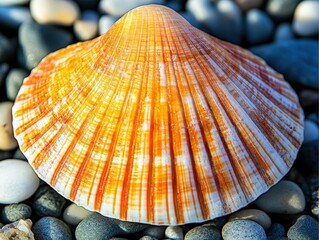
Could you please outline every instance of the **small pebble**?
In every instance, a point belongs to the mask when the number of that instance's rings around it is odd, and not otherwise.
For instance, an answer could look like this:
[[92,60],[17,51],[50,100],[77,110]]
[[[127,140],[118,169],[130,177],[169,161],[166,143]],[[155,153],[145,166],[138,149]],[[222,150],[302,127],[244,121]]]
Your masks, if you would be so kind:
[[104,15],[100,17],[99,21],[98,25],[99,23],[99,34],[102,35],[107,32],[118,19],[118,17],[116,17],[108,15]]
[[287,23],[282,23],[277,26],[277,27],[274,34],[274,40],[277,41],[285,40],[294,39],[294,35],[291,24]]
[[33,232],[36,240],[73,240],[73,237],[70,228],[62,221],[54,217],[44,217],[35,223],[32,229]]
[[12,123],[12,109],[13,103],[11,102],[1,102],[0,105],[0,137],[0,150],[11,150],[17,147],[19,145],[14,137]]
[[46,216],[59,217],[66,202],[66,200],[59,194],[53,189],[50,187],[45,185],[45,186],[40,187],[34,195],[33,208],[36,214],[41,217]]
[[63,214],[63,218],[65,222],[73,226],[75,226],[79,224],[82,220],[93,213],[94,212],[92,212],[88,210],[83,207],[77,205],[73,203],[67,207],[64,211]]
[[124,233],[126,234],[138,232],[144,229],[150,225],[139,223],[131,222],[127,221],[123,221],[116,219],[112,219],[112,220],[123,232]]
[[1,219],[4,223],[8,223],[17,221],[21,219],[26,219],[30,218],[32,214],[32,210],[31,207],[26,204],[22,203],[18,204],[15,204],[5,205],[1,212]]
[[311,212],[317,217],[319,217],[319,190],[317,189],[316,191],[312,192],[311,201]]
[[293,16],[294,12],[295,9],[300,0],[283,0],[277,1],[279,0],[269,0],[267,1],[266,10],[269,15],[277,20],[284,20],[288,19]]
[[1,64],[0,65],[0,85],[1,85],[3,81],[4,83],[5,76],[7,73],[9,68],[8,64],[4,63],[3,63]]
[[74,33],[78,40],[83,41],[91,39],[97,36],[98,30],[98,15],[96,12],[92,11],[82,11],[80,19],[76,20],[74,24]]
[[138,239],[141,240],[157,240],[159,239],[152,236],[144,236]]
[[7,159],[9,160],[4,160],[0,161],[0,203],[4,204],[17,203],[25,200],[32,196],[37,189],[39,185],[40,181],[36,174],[28,163],[24,161],[12,159]]
[[30,21],[32,18],[30,13],[29,8],[25,7],[15,6],[0,6],[0,24],[9,28],[17,29],[22,23],[26,21]]
[[304,37],[309,36],[313,36],[319,33],[319,1],[313,0],[308,0],[304,1],[301,1],[298,5],[294,13],[293,22],[293,28],[296,34],[297,34]]
[[260,225],[266,230],[271,226],[271,220],[269,216],[264,212],[260,210],[256,209],[242,209],[244,210],[240,210],[230,215],[229,220],[230,221],[236,220],[239,219],[251,220],[254,221]]
[[236,2],[243,11],[245,11],[249,10],[253,8],[258,8],[262,5],[264,1],[262,0],[235,0]]
[[0,239],[3,240],[35,240],[33,232],[31,230],[32,225],[32,221],[30,219],[24,220],[22,219],[13,223],[8,224],[4,226],[0,229]]
[[30,5],[31,15],[38,23],[43,24],[56,24],[66,26],[71,26],[75,20],[79,18],[80,14],[80,10],[78,6],[74,1],[56,0],[31,0]]
[[288,239],[295,240],[314,240],[318,239],[319,235],[319,223],[313,218],[308,215],[301,215],[297,220],[289,229],[287,233]]
[[19,68],[14,68],[10,70],[6,78],[6,92],[8,99],[14,101],[16,97],[24,79],[24,78],[28,76],[28,72],[26,70]]
[[219,230],[211,226],[197,226],[199,227],[194,227],[194,228],[187,232],[184,239],[187,240],[192,240],[207,239],[222,240],[221,234]]
[[135,1],[129,0],[122,0],[120,5],[117,0],[101,0],[99,4],[99,8],[101,12],[111,15],[119,17],[126,13],[132,9],[142,5],[153,4],[163,4],[165,0],[133,0]]
[[305,208],[306,200],[305,202],[305,197],[302,191],[298,185],[291,181],[283,180],[278,183],[269,189],[267,192],[262,195],[254,202],[258,208],[268,213],[289,214],[296,214],[302,212]]
[[269,229],[268,229],[266,233],[267,235],[267,240],[280,240],[281,238],[285,236],[285,229],[283,225],[279,223],[273,223]]
[[160,226],[150,226],[144,229],[143,230],[143,235],[145,235],[159,239],[163,239],[165,235],[165,231],[166,227]]
[[270,17],[262,11],[258,9],[252,9],[247,12],[245,20],[246,24],[246,29],[245,33],[246,39],[250,44],[255,44],[264,42],[270,39],[272,35],[274,29],[274,25]]
[[183,230],[181,227],[177,226],[168,226],[165,231],[165,237],[170,239],[179,240],[183,240],[184,237]]
[[304,122],[304,140],[303,144],[316,140],[319,140],[319,129],[318,125],[311,121],[306,119]]
[[223,240],[235,240],[233,239],[240,240],[267,240],[266,234],[262,226],[261,226],[255,222],[250,220],[235,220],[229,222],[225,224],[222,230],[222,234]]
[[10,59],[9,55],[13,52],[13,46],[9,39],[0,32],[0,63],[6,62],[6,61]]

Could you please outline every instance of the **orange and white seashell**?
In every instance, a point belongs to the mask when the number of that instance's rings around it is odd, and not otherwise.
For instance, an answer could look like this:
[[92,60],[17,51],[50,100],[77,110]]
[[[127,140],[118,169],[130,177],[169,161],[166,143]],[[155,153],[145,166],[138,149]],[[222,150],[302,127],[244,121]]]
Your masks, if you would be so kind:
[[22,150],[39,176],[65,197],[86,208],[114,218],[145,223],[171,225],[205,221],[234,211],[247,205],[281,179],[288,171],[293,163],[303,138],[303,115],[295,93],[279,74],[270,69],[264,62],[246,50],[215,38],[193,27],[174,11],[162,6],[150,5],[134,9],[121,18],[106,34],[93,40],[72,45],[47,56],[24,81],[13,108],[13,123],[15,135]]

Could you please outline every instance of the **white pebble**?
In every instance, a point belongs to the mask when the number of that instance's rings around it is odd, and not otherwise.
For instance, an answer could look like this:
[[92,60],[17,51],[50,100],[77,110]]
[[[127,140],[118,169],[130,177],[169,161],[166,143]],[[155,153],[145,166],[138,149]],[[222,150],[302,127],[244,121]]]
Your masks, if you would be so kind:
[[11,102],[3,102],[1,103],[0,104],[0,150],[10,150],[15,148],[19,145],[18,144],[15,138],[14,139],[12,124],[12,109],[13,103]]
[[258,209],[242,209],[244,210],[240,210],[230,215],[229,220],[230,221],[238,219],[251,220],[257,223],[262,226],[265,230],[269,228],[271,225],[271,220],[269,216],[264,212]]
[[74,1],[58,0],[31,0],[30,5],[31,15],[38,23],[43,24],[57,24],[61,25],[68,26],[72,25],[76,19],[78,19],[80,14],[80,10],[78,6]]
[[92,11],[83,11],[81,15],[80,19],[76,20],[74,24],[74,32],[77,38],[77,39],[82,41],[91,39],[97,36],[98,30],[98,16],[96,12]]
[[319,1],[313,0],[309,0],[307,1],[303,1],[299,4],[298,5],[295,11],[293,19],[293,28],[296,34],[303,36],[311,36],[315,35],[319,33]]
[[311,141],[318,140],[319,138],[319,129],[318,125],[313,122],[314,121],[308,120],[306,119],[304,123],[304,143],[310,142]]
[[93,213],[93,212],[90,211],[84,208],[73,203],[66,208],[63,213],[63,218],[65,222],[71,225],[75,226],[79,224],[82,220]]
[[179,240],[183,240],[184,236],[183,233],[183,229],[181,227],[177,226],[168,226],[165,231],[165,237],[170,239]]
[[25,200],[32,196],[39,186],[40,180],[31,167],[27,162],[20,160],[10,159],[0,161],[0,204],[6,204],[17,203]]

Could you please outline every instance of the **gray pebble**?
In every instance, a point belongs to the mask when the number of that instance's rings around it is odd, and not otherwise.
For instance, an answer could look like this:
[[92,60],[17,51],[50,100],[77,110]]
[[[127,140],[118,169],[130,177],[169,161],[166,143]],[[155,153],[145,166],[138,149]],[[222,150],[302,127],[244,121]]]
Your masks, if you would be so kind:
[[142,237],[138,240],[157,240],[159,239],[151,236],[146,236],[148,235]]
[[285,229],[283,225],[279,223],[273,223],[269,229],[268,229],[266,233],[267,235],[267,239],[270,240],[280,240],[283,236],[284,238],[285,233]]
[[24,78],[28,76],[28,72],[26,70],[22,69],[15,68],[10,70],[6,78],[6,92],[8,99],[13,101],[16,97],[24,79]]
[[260,225],[253,221],[249,220],[235,220],[225,224],[222,230],[222,236],[224,240],[235,240],[233,239],[240,240],[267,240],[266,234],[264,230]]
[[39,64],[39,63],[44,57],[50,53],[66,46],[72,43],[73,39],[71,33],[63,29],[53,26],[45,25],[41,25],[34,22],[24,22],[19,29],[19,41],[21,48],[22,58],[18,60],[20,60],[20,64],[26,68],[30,70]]
[[159,239],[160,239],[164,238],[165,232],[166,227],[160,226],[150,226],[144,229],[143,230],[143,235],[145,235]]
[[306,119],[304,122],[304,140],[303,144],[310,142],[310,141],[319,140],[319,126],[313,122],[309,120]]
[[183,230],[181,227],[177,226],[168,226],[165,231],[165,237],[170,239],[179,240],[183,240],[184,237]]
[[269,15],[274,18],[278,20],[285,20],[293,16],[294,12],[296,7],[300,1],[301,0],[279,0],[281,1],[275,0],[269,0],[267,3],[266,10]]
[[[0,32],[0,63],[3,63],[9,60],[10,60],[11,57],[10,56],[12,55],[14,46],[13,45],[11,41],[5,36]],[[1,80],[0,79],[0,84],[1,82]],[[0,74],[1,75],[1,71]],[[1,78],[1,76],[0,77]]]
[[252,9],[247,12],[245,20],[246,31],[245,32],[246,40],[251,44],[255,44],[264,42],[268,40],[269,40],[272,35],[274,27],[274,25],[270,17],[262,11],[258,9]]
[[127,221],[123,221],[116,219],[110,219],[126,234],[133,233],[141,231],[149,226],[150,225],[139,223],[131,222]]
[[283,24],[279,24],[276,29],[274,35],[274,39],[275,41],[288,40],[294,39],[294,35],[293,30],[291,24],[287,23],[281,23]]
[[18,204],[15,204],[5,205],[1,212],[1,219],[3,223],[9,223],[17,221],[21,219],[25,219],[30,218],[32,214],[32,210],[31,207],[26,204],[22,203]]
[[297,39],[295,40],[279,41],[274,43],[268,44],[263,45],[256,47],[250,49],[253,53],[259,56],[265,60],[269,65],[277,71],[283,74],[287,81],[296,82],[306,86],[312,87],[318,89],[319,61],[318,57],[319,53],[319,48],[317,40],[305,39]]
[[317,217],[319,217],[319,190],[317,190],[312,193],[311,204],[311,212]]
[[67,240],[71,240],[73,239],[71,231],[69,227],[62,221],[56,218],[52,217],[44,217],[35,223],[32,229],[33,233],[34,233],[35,239],[40,240],[62,240],[60,239]]
[[4,80],[9,68],[8,64],[4,63],[1,64],[0,62],[0,86]]
[[27,7],[13,6],[0,6],[0,24],[9,28],[18,28],[22,23],[26,21],[30,21],[32,18],[29,10]]
[[196,227],[187,232],[184,239],[187,240],[200,240],[198,239],[204,240],[208,240],[212,239],[216,240],[220,240],[222,239],[221,234],[219,230],[213,227],[209,226],[199,226],[197,227]]
[[287,235],[289,239],[294,240],[314,240],[318,239],[319,233],[319,226],[318,221],[308,215],[301,215],[297,220],[294,225],[291,226],[288,231]]
[[36,214],[41,217],[45,216],[60,217],[62,212],[62,210],[66,202],[66,200],[53,189],[51,187],[47,186],[41,186],[37,191],[34,196],[33,208]]
[[266,230],[267,229],[271,226],[271,220],[269,216],[264,212],[258,209],[242,209],[230,215],[229,220],[230,221],[236,220],[237,219],[241,219],[250,220],[254,221],[260,225]]

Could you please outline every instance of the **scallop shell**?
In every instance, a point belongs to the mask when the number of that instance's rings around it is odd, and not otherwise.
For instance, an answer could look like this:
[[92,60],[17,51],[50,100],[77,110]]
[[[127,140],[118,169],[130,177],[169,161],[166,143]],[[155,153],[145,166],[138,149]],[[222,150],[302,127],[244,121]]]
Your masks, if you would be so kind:
[[22,150],[39,176],[65,197],[90,210],[94,210],[106,216],[124,220],[161,225],[172,225],[204,221],[230,213],[247,205],[281,179],[287,172],[293,163],[303,138],[303,115],[295,93],[282,77],[263,62],[246,50],[215,38],[193,27],[174,11],[162,6],[149,5],[134,9],[121,18],[106,34],[93,40],[72,45],[49,55],[39,64],[25,80],[13,108],[15,135]]

